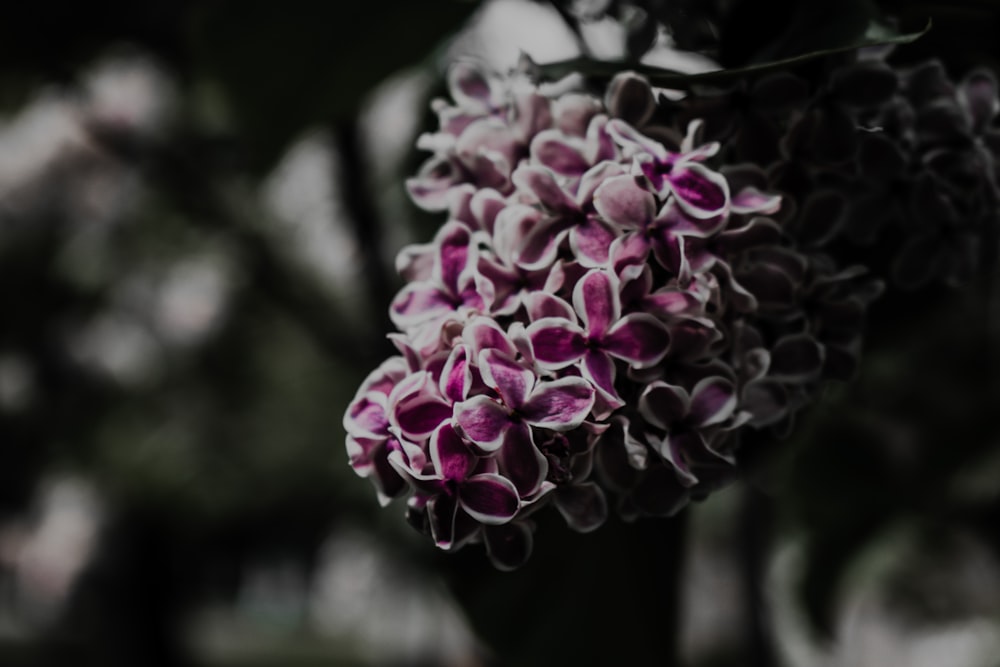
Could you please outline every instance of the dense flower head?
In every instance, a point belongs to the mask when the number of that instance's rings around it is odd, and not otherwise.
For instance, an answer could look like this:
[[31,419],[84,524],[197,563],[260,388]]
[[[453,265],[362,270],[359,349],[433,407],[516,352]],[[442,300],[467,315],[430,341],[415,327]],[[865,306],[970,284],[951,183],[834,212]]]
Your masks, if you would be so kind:
[[344,417],[350,461],[357,473],[371,479],[383,501],[408,494],[409,519],[445,550],[481,541],[498,568],[518,567],[531,553],[533,513],[553,505],[573,529],[589,532],[605,521],[610,493],[625,516],[666,515],[734,478],[743,429],[785,428],[825,378],[849,377],[872,284],[856,269],[839,270],[827,257],[799,252],[773,217],[784,204],[750,170],[719,171],[711,165],[721,146],[700,141],[701,122],[691,121],[684,136],[649,124],[654,104],[648,83],[631,72],[614,77],[603,99],[579,90],[552,95],[526,81],[504,79],[464,62],[453,69],[449,79],[453,103],[435,102],[440,128],[418,143],[434,154],[407,186],[415,202],[427,210],[445,212],[448,219],[430,243],[404,248],[396,264],[407,283],[391,303],[390,314],[398,333],[389,334],[399,353],[377,368],[362,385]]
[[758,185],[797,202],[799,207],[782,207],[785,230],[800,247],[820,248],[845,239],[857,246],[875,246],[878,253],[866,253],[868,266],[905,290],[937,283],[958,287],[970,283],[980,266],[984,251],[990,255],[993,235],[1000,222],[1000,98],[994,73],[985,68],[976,68],[955,81],[939,60],[904,68],[893,67],[886,59],[890,52],[883,49],[852,54],[826,78],[811,83],[787,72],[777,72],[709,94],[688,97],[673,104],[674,124],[696,117],[705,120],[706,136],[723,143],[723,162],[756,164],[768,174]]

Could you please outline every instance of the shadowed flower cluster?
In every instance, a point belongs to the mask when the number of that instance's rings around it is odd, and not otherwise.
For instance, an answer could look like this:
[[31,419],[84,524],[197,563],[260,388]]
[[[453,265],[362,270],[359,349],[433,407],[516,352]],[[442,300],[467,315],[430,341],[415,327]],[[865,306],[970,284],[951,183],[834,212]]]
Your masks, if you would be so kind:
[[383,501],[409,494],[409,519],[445,550],[481,541],[498,568],[516,568],[530,555],[533,513],[552,505],[578,531],[594,530],[606,519],[609,492],[624,515],[667,515],[733,478],[743,429],[787,426],[825,378],[848,376],[872,284],[857,269],[839,270],[827,257],[799,253],[772,216],[783,204],[779,197],[709,166],[721,146],[699,141],[700,121],[691,122],[683,139],[649,122],[656,108],[648,83],[630,72],[615,77],[602,99],[585,92],[550,93],[525,81],[504,79],[463,63],[452,69],[449,82],[454,103],[436,102],[440,128],[419,143],[434,154],[407,186],[417,205],[449,216],[431,243],[404,248],[396,264],[407,283],[391,303],[390,315],[399,332],[389,335],[400,352],[368,376],[344,417],[349,457],[355,470],[372,481]]
[[911,289],[940,282],[955,287],[969,283],[992,248],[1000,220],[998,158],[1000,154],[999,99],[996,77],[986,68],[975,69],[956,82],[938,60],[907,68],[889,65],[885,49],[855,54],[816,86],[787,72],[774,73],[724,91],[689,97],[674,104],[674,125],[683,125],[690,117],[704,118],[708,137],[724,142],[726,162],[755,164],[764,170],[758,185],[802,203],[797,208],[783,207],[786,230],[802,248],[826,247],[843,239],[872,248],[866,263],[902,288]]

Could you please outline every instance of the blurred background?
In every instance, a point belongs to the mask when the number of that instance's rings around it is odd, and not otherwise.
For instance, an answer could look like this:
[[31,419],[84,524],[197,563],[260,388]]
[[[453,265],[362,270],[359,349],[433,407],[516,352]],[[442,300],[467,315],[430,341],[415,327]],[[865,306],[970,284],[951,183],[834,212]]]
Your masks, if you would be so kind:
[[[993,2],[681,0],[675,2],[390,0],[355,2],[180,0],[69,2],[41,0],[5,7],[0,36],[0,665],[176,667],[672,664],[711,666],[1000,665],[1000,453],[997,331],[986,322],[998,304],[991,291],[930,289],[918,294],[889,294],[873,308],[861,374],[853,385],[832,387],[786,440],[761,435],[746,466],[749,483],[731,487],[667,522],[617,520],[585,537],[543,518],[530,564],[515,573],[496,573],[478,548],[444,555],[404,523],[402,504],[380,509],[370,485],[348,467],[340,419],[359,382],[389,353],[387,304],[399,285],[392,258],[405,243],[428,240],[442,220],[410,205],[402,183],[423,161],[413,141],[433,124],[428,101],[443,94],[446,62],[470,54],[506,71],[523,51],[540,63],[590,54],[620,59],[657,42],[659,61],[687,71],[736,67],[852,42],[874,16],[895,16],[904,27],[936,21],[932,33],[898,53],[904,62],[939,56],[956,76],[975,64],[997,69],[1000,10]],[[682,59],[667,47],[699,52]]]

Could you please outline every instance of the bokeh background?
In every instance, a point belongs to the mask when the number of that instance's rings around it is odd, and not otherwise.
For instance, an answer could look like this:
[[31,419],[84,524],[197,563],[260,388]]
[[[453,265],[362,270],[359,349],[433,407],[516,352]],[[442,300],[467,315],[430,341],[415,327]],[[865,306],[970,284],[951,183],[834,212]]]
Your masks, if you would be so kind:
[[618,521],[584,537],[543,519],[530,564],[514,574],[493,571],[480,549],[442,555],[404,523],[401,504],[380,508],[368,483],[353,476],[344,450],[341,416],[361,379],[389,353],[387,303],[399,285],[392,258],[405,243],[427,240],[441,220],[410,205],[402,183],[422,162],[413,141],[433,124],[428,101],[443,94],[446,62],[470,54],[504,71],[525,51],[540,63],[572,58],[582,50],[610,60],[654,41],[701,53],[668,61],[687,71],[742,66],[854,42],[874,17],[893,16],[905,28],[935,20],[931,33],[893,55],[903,64],[937,56],[956,77],[972,66],[999,67],[1000,8],[993,2],[679,0],[675,2],[391,0],[356,2],[185,0],[67,2],[40,0],[5,7],[0,24],[0,665],[172,667],[591,665],[1000,666],[1000,445],[995,276],[985,275],[981,288],[890,292],[873,306],[862,369],[855,384],[832,387],[786,440],[758,437],[745,461],[747,480],[665,521]]

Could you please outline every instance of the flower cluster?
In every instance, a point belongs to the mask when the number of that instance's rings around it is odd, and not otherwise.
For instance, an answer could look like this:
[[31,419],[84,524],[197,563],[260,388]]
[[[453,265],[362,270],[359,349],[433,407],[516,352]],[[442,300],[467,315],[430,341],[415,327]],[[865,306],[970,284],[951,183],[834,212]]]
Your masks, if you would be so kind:
[[368,376],[344,417],[348,452],[355,471],[373,481],[383,501],[409,493],[410,520],[446,550],[481,540],[498,568],[518,567],[531,552],[531,514],[553,505],[574,530],[596,529],[606,517],[610,491],[624,515],[666,515],[733,478],[743,429],[786,426],[824,378],[848,376],[871,286],[857,269],[839,270],[828,258],[800,253],[772,217],[783,204],[778,196],[767,193],[751,169],[724,174],[708,165],[721,146],[699,141],[700,122],[691,122],[684,137],[650,123],[656,104],[646,80],[627,72],[614,78],[602,99],[582,91],[551,95],[528,82],[504,80],[462,63],[450,72],[452,103],[435,103],[441,129],[419,140],[433,155],[407,187],[418,205],[449,216],[431,243],[404,248],[396,262],[407,283],[391,304],[390,315],[399,332],[389,335],[400,352]]
[[995,76],[987,69],[975,69],[958,82],[952,80],[940,62],[932,61],[901,70],[886,63],[884,50],[858,54],[817,85],[782,71],[726,91],[684,99],[674,104],[674,123],[682,124],[692,116],[705,119],[707,136],[725,143],[725,162],[757,164],[768,173],[761,185],[802,203],[797,210],[784,208],[785,229],[801,247],[823,247],[844,238],[859,246],[875,246],[865,262],[904,289],[939,282],[956,287],[970,282],[1000,223],[1000,127],[996,126],[1000,103]]

